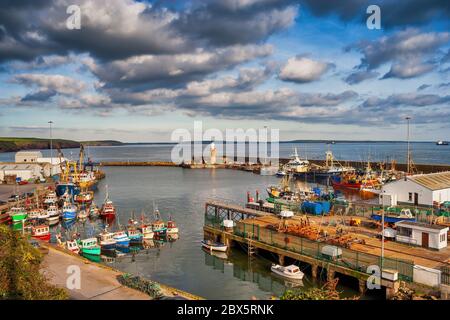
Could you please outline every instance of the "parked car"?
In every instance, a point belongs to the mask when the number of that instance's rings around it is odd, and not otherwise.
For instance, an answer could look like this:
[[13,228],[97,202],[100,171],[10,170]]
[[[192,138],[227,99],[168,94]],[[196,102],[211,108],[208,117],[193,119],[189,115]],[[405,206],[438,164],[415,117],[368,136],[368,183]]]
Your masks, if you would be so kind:
[[24,185],[28,184],[28,181],[26,180],[21,180],[18,184],[20,185]]

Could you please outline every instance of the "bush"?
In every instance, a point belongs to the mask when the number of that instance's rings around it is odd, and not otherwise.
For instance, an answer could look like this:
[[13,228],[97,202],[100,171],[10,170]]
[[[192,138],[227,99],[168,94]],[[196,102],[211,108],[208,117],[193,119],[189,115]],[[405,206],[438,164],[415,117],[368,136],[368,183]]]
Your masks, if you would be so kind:
[[17,232],[4,225],[0,225],[0,299],[29,300],[59,300],[68,298],[66,291],[49,284],[47,279],[40,272],[40,265],[43,259],[42,254]]
[[121,284],[140,291],[146,293],[154,299],[160,299],[163,295],[160,286],[155,282],[136,276],[127,273],[122,275],[118,276],[118,280]]

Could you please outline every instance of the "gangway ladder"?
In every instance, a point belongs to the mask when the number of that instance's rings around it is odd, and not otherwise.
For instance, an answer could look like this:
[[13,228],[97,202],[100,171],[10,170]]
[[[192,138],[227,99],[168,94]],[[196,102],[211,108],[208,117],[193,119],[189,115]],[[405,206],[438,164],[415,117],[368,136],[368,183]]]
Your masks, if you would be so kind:
[[249,258],[254,256],[257,252],[257,248],[253,245],[252,240],[253,239],[249,238],[247,240],[247,249],[249,250],[247,250]]

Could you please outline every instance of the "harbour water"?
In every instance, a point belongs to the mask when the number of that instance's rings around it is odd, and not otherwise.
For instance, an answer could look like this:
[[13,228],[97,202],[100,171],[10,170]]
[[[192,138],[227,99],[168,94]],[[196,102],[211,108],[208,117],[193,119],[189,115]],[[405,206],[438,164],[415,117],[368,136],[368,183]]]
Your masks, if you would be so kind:
[[[311,142],[307,143],[279,143],[279,154],[281,158],[289,158],[296,146],[301,157],[311,159],[324,159],[326,150],[330,149],[333,153],[336,159],[341,160],[366,161],[388,161],[395,160],[399,163],[406,163],[407,146],[405,142],[338,142],[332,145],[320,142]],[[105,146],[101,147],[87,147],[85,152],[95,161],[170,161],[173,144],[150,144],[146,145]],[[412,156],[415,163],[428,164],[450,164],[450,146],[439,146],[432,142],[412,142],[411,145]],[[64,157],[77,160],[79,149],[63,149]],[[0,161],[14,161],[14,152],[8,153],[0,153]],[[44,157],[49,155],[49,150],[43,150]]]
[[[154,201],[166,221],[171,215],[181,229],[178,241],[165,243],[161,247],[142,250],[135,255],[129,255],[113,259],[105,263],[123,271],[137,274],[209,299],[249,299],[253,297],[264,299],[280,295],[293,284],[277,277],[270,273],[271,261],[258,256],[254,259],[249,259],[246,253],[236,250],[225,260],[212,256],[201,249],[200,242],[203,238],[204,204],[207,199],[218,198],[244,203],[247,191],[253,192],[257,189],[264,195],[265,186],[279,182],[277,178],[268,176],[260,176],[249,172],[219,169],[207,170],[194,170],[178,168],[146,167],[105,167],[106,178],[100,182],[95,197],[97,205],[103,200],[105,195],[105,186],[108,185],[109,195],[114,202],[118,211],[118,219],[121,224],[126,224],[133,210],[138,215],[143,209],[148,215],[152,213]],[[89,235],[95,227],[97,234],[102,226],[101,219],[94,222],[87,222],[84,226],[79,224],[74,230]],[[355,287],[342,285],[338,287],[344,296],[351,296],[358,293]],[[308,288],[321,285],[307,274],[301,288]]]

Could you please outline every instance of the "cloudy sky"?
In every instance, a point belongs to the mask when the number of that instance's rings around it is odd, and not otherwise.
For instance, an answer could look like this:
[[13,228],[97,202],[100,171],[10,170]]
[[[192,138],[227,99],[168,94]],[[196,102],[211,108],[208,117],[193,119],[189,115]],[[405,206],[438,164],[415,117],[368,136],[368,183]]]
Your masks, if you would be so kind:
[[[363,0],[330,1],[326,0],[189,0],[143,1],[129,0],[2,0],[0,8],[0,136],[48,136],[48,120],[54,121],[54,136],[72,139],[115,139],[123,141],[170,141],[170,133],[177,128],[192,129],[194,120],[202,120],[204,128],[278,128],[282,139],[354,139],[395,140],[404,139],[406,115],[412,117],[414,140],[450,139],[450,6],[448,0],[367,1]],[[381,29],[367,29],[367,7],[373,3],[381,7]],[[81,8],[81,29],[68,29],[66,23],[68,6],[74,4]]]

